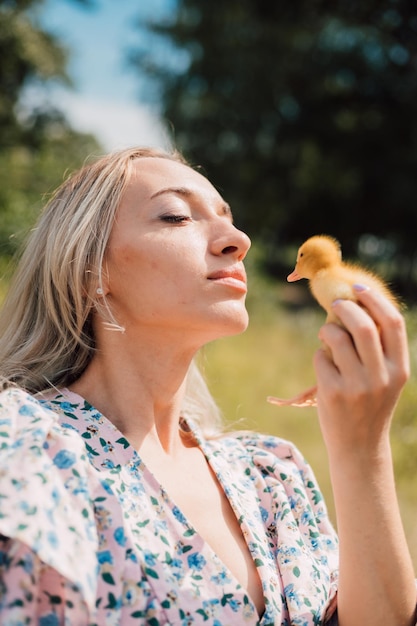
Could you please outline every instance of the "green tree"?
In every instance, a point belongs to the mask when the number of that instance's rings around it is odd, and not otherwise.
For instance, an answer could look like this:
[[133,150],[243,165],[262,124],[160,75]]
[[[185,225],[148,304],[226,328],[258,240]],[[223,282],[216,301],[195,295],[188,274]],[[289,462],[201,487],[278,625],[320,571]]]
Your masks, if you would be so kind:
[[0,149],[28,139],[30,128],[25,128],[18,116],[18,104],[23,90],[30,81],[46,81],[52,78],[57,78],[69,82],[65,70],[67,58],[64,50],[53,36],[38,27],[33,17],[37,8],[42,4],[42,0],[3,0],[0,5]]
[[271,267],[287,243],[298,244],[311,233],[326,232],[340,238],[347,255],[356,254],[364,234],[373,235],[376,246],[361,246],[365,251],[374,250],[389,260],[393,254],[411,270],[417,227],[417,77],[417,4],[411,0],[297,0],[291,4],[266,0],[233,0],[213,6],[203,0],[178,0],[178,10],[169,21],[148,25],[155,37],[169,45],[169,58],[153,56],[146,50],[138,49],[133,61],[154,79],[164,115],[171,123],[176,144],[194,162],[202,164],[210,177],[230,199],[239,224],[269,249]]
[[[43,0],[0,0],[0,257],[6,259],[15,253],[27,231],[33,223],[40,208],[44,194],[51,191],[61,182],[63,172],[79,166],[89,154],[99,149],[98,143],[92,136],[75,132],[62,114],[47,103],[46,97],[31,105],[26,99],[24,110],[21,105],[22,94],[29,85],[36,85],[39,91],[52,79],[64,81],[69,84],[66,68],[68,53],[62,46],[57,38],[42,29],[37,20],[37,12],[43,4]],[[90,5],[86,0],[78,0],[81,4]]]
[[38,137],[36,149],[30,144],[17,144],[4,150],[0,150],[0,259],[7,263],[20,247],[48,197],[63,180],[64,176],[79,167],[85,160],[88,155],[97,154],[101,151],[95,138],[89,135],[78,133],[71,128],[63,117],[57,114],[53,117],[49,116],[44,121],[42,140]]

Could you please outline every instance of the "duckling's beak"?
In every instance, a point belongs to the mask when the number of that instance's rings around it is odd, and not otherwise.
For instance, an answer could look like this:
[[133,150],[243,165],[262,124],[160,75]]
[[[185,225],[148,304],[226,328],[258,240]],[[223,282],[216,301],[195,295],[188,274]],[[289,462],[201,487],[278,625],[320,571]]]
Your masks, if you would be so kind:
[[302,278],[296,270],[294,270],[289,276],[288,274],[287,281],[290,282],[294,282],[299,280]]

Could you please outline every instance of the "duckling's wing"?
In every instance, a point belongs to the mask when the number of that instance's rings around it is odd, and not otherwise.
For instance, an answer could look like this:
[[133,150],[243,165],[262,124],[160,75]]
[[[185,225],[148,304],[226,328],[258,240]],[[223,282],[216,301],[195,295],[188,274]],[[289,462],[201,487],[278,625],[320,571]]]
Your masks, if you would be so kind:
[[291,406],[301,408],[309,407],[313,407],[317,406],[317,386],[314,386],[289,399],[279,398],[271,396],[267,396],[267,401],[272,404],[279,406]]

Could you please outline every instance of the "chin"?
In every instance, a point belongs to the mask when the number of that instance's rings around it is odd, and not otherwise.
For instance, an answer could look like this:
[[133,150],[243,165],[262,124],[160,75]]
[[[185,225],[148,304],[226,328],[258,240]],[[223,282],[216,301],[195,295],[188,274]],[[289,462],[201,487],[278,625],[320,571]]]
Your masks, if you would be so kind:
[[244,332],[247,328],[249,323],[249,317],[245,308],[244,310],[234,311],[231,313],[227,320],[224,320],[223,331],[222,336],[230,336],[240,334]]
[[[228,302],[227,305],[223,302],[222,304],[217,304],[204,310],[204,321],[197,322],[194,328],[200,335],[205,343],[224,337],[236,335],[243,333],[248,328],[249,318],[248,313],[244,305],[236,302],[232,303]],[[189,330],[194,326],[191,322]]]

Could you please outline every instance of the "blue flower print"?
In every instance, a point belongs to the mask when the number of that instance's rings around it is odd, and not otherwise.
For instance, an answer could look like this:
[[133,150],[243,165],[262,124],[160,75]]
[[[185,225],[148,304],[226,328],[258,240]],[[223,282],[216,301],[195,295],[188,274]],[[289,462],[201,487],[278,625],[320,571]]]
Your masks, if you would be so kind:
[[176,558],[174,558],[170,563],[170,564],[174,578],[180,579],[182,576],[183,564],[181,560]]
[[105,491],[109,494],[113,494],[113,491],[111,486],[113,481],[109,481],[111,480],[109,479],[105,478],[107,479],[101,480],[101,484]]
[[65,412],[70,412],[70,414],[73,410],[73,406],[71,403],[64,401],[60,403],[60,408]]
[[317,550],[320,544],[319,545],[319,540],[317,538],[313,538],[313,536],[310,540],[310,543],[313,551]]
[[102,466],[107,469],[115,469],[116,466],[114,462],[110,459],[104,459],[102,463]]
[[261,506],[260,507],[261,518],[264,523],[265,522],[267,521],[269,515],[268,510]]
[[188,564],[188,566],[192,569],[200,570],[205,566],[206,562],[206,561],[203,555],[199,553],[195,552],[188,556],[187,560]]
[[122,547],[126,545],[126,538],[125,534],[124,529],[123,527],[118,527],[114,532],[114,537],[117,543]]
[[63,429],[74,430],[72,431],[79,432],[77,428],[72,424],[63,422],[61,425]]
[[233,611],[236,612],[240,609],[240,602],[235,599],[231,599],[229,602],[229,604]]
[[277,442],[275,438],[273,437],[266,436],[263,441],[263,444],[265,448],[273,450],[276,449],[277,445]]
[[100,439],[100,442],[102,446],[104,452],[109,453],[113,452],[114,448],[114,447],[111,442],[107,441],[107,442],[102,439]]
[[112,564],[113,562],[113,558],[111,553],[108,549],[104,551],[98,552],[97,557],[99,563],[102,564],[107,563]]
[[147,550],[144,552],[145,563],[149,566],[153,566],[155,565],[157,560],[155,555],[151,552]]
[[296,590],[294,584],[288,584],[284,589],[284,593],[288,600],[294,603],[298,606],[296,607],[301,607],[302,604],[299,595]]
[[23,404],[19,409],[19,415],[32,417],[34,415],[36,408],[37,407],[29,405],[27,404]]
[[227,570],[222,570],[222,571],[218,573],[218,574],[211,577],[211,579],[215,584],[220,585],[218,586],[227,584],[231,582],[231,580],[226,571]]
[[185,517],[178,507],[174,506],[172,510],[173,513],[175,517],[180,523],[185,524],[187,523],[187,521]]
[[[220,600],[216,598],[208,600],[204,600],[202,604],[203,608],[207,615],[208,616],[214,616],[215,613],[220,604]],[[214,623],[219,623],[217,620],[214,620]]]
[[51,496],[54,504],[56,506],[58,505],[61,499],[61,495],[58,489],[54,488],[53,488],[51,492]]
[[34,566],[34,559],[32,554],[28,554],[24,555],[20,562],[25,572],[29,573],[27,574],[32,574]]
[[73,465],[76,461],[76,457],[75,454],[67,450],[64,449],[59,451],[56,455],[53,460],[54,464],[60,469],[67,469]]
[[56,533],[52,531],[51,531],[47,533],[47,539],[50,545],[54,548],[58,548],[59,544],[59,542]]
[[283,547],[278,550],[280,563],[285,564],[290,563],[295,561],[296,557],[299,553],[299,549],[298,551],[294,546],[285,546]]
[[39,618],[39,626],[59,626],[59,619],[56,614],[52,613],[50,613]]
[[306,525],[309,524],[309,523],[312,518],[311,510],[307,509],[305,510],[304,510],[300,518],[301,523]]

